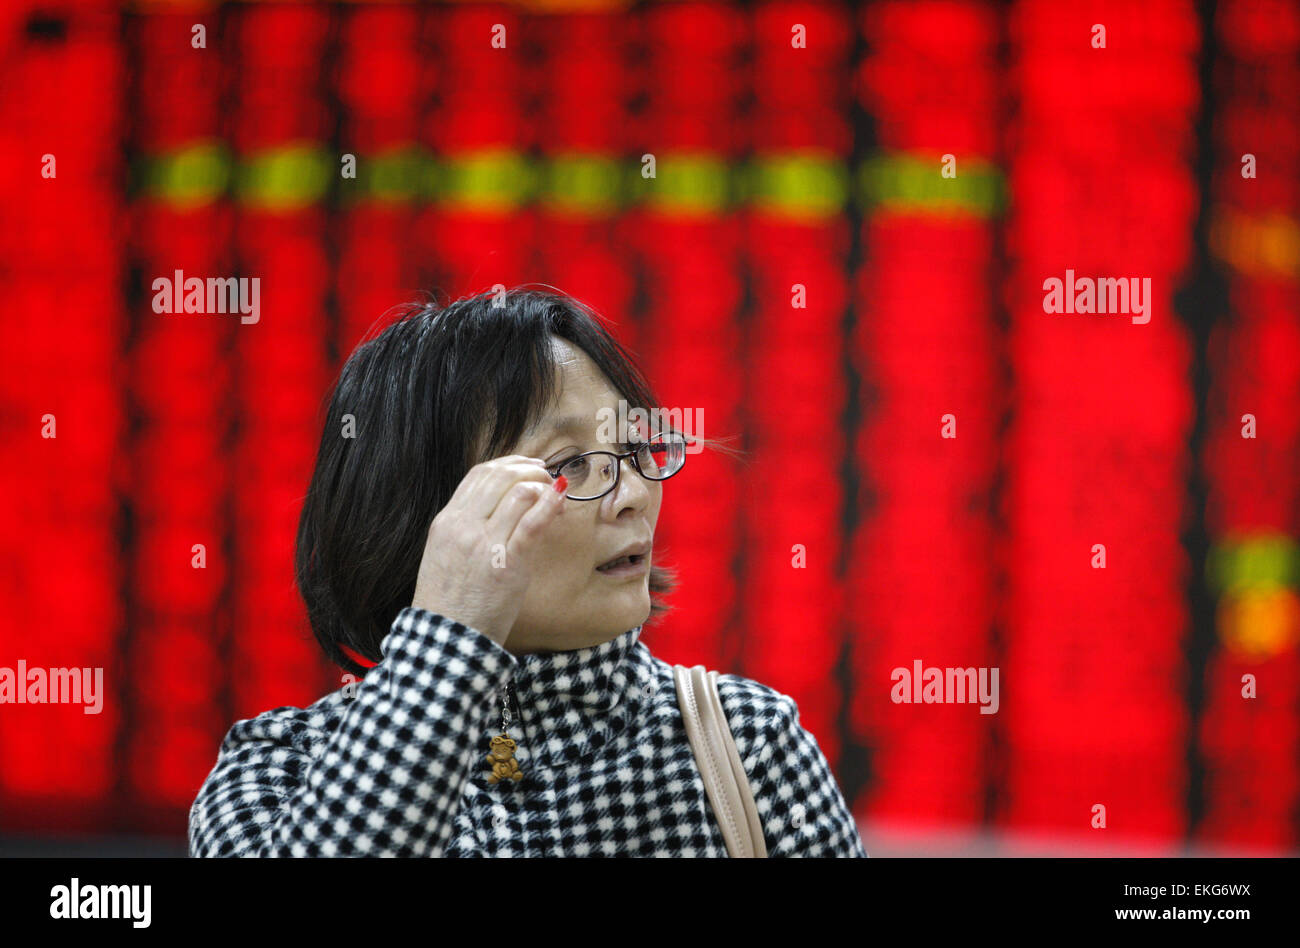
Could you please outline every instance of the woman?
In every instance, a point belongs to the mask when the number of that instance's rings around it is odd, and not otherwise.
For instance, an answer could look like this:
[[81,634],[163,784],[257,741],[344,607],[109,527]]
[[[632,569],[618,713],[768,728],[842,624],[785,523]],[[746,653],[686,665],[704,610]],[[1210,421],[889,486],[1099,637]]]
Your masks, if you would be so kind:
[[[316,638],[331,660],[365,678],[304,708],[281,707],[233,724],[191,809],[190,850],[195,856],[444,856],[727,855],[683,726],[670,666],[648,652],[640,633],[673,579],[652,557],[664,485],[684,464],[683,434],[654,424],[612,430],[611,421],[658,404],[633,362],[589,309],[562,294],[523,289],[464,298],[444,308],[411,303],[396,322],[352,353],[335,388],[298,532],[297,579]],[[719,692],[752,788],[770,856],[866,856],[859,835],[824,757],[790,697],[741,676],[719,675]]]

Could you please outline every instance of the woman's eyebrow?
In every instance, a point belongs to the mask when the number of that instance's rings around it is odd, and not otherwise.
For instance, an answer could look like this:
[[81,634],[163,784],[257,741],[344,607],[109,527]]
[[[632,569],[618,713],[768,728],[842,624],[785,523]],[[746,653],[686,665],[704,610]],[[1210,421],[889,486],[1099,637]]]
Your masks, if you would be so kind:
[[592,418],[582,415],[570,415],[554,419],[545,424],[539,423],[531,429],[526,437],[531,438],[541,431],[541,439],[538,443],[536,451],[540,452],[545,445],[563,433],[589,434],[591,430]]
[[548,437],[563,432],[583,431],[588,420],[584,415],[570,415],[556,419],[544,425],[539,423],[529,430],[528,435],[530,436],[542,430]]
[[533,454],[540,456],[547,445],[562,433],[580,430],[581,424],[583,420],[582,416],[571,415],[544,423],[540,421],[527,431],[523,440],[526,442],[535,440],[535,447],[525,453]]

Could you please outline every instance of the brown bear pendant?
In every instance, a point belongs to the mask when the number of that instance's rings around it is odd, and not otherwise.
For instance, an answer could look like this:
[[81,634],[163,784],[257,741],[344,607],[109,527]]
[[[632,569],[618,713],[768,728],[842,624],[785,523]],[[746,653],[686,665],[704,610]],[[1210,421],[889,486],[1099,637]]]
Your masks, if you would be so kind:
[[488,779],[488,783],[493,784],[503,779],[522,780],[524,775],[514,757],[516,742],[504,733],[491,739],[491,749],[487,756],[487,760],[491,767],[491,775]]

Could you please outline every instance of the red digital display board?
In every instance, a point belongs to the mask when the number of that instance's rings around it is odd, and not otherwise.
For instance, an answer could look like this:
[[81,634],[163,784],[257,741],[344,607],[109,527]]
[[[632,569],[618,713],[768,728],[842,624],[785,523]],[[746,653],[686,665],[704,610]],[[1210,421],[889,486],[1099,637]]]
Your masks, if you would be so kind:
[[[32,703],[0,705],[0,833],[149,833],[182,841],[186,813],[230,723],[280,705],[307,705],[346,680],[318,653],[292,580],[293,538],[329,388],[350,351],[423,290],[450,297],[499,285],[548,284],[590,303],[641,361],[658,394],[705,438],[731,441],[744,458],[706,449],[667,487],[656,542],[679,577],[671,612],[647,627],[645,641],[659,658],[744,674],[794,697],[865,829],[903,826],[1077,844],[1295,851],[1300,776],[1300,566],[1300,337],[1297,262],[1300,16],[1292,4],[1222,0],[1211,13],[1186,0],[1130,5],[887,1],[868,3],[426,4],[9,4],[0,15],[7,78],[0,91],[0,215],[8,370],[0,380],[2,667],[100,667],[102,711]],[[170,318],[157,307],[182,300],[185,275],[257,282],[256,313]],[[1000,691],[979,701],[923,700],[925,669],[981,669]],[[483,41],[503,25],[505,48]]]

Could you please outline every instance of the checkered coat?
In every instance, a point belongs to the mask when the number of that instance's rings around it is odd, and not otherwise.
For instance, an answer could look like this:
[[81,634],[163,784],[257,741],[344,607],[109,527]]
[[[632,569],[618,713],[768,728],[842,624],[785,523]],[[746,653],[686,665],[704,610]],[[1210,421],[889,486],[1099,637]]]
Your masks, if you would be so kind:
[[[577,650],[515,656],[477,630],[425,609],[406,608],[381,644],[383,658],[360,682],[331,693],[307,708],[281,707],[233,724],[190,810],[189,841],[192,856],[727,856],[726,848],[688,742],[670,666],[650,653],[636,627],[602,644]],[[814,736],[802,728],[794,700],[753,680],[725,673],[718,678],[720,696],[757,803],[769,856],[867,856],[852,817]],[[500,689],[512,678],[520,716],[509,727],[523,779],[489,783],[488,741],[502,730]]]

